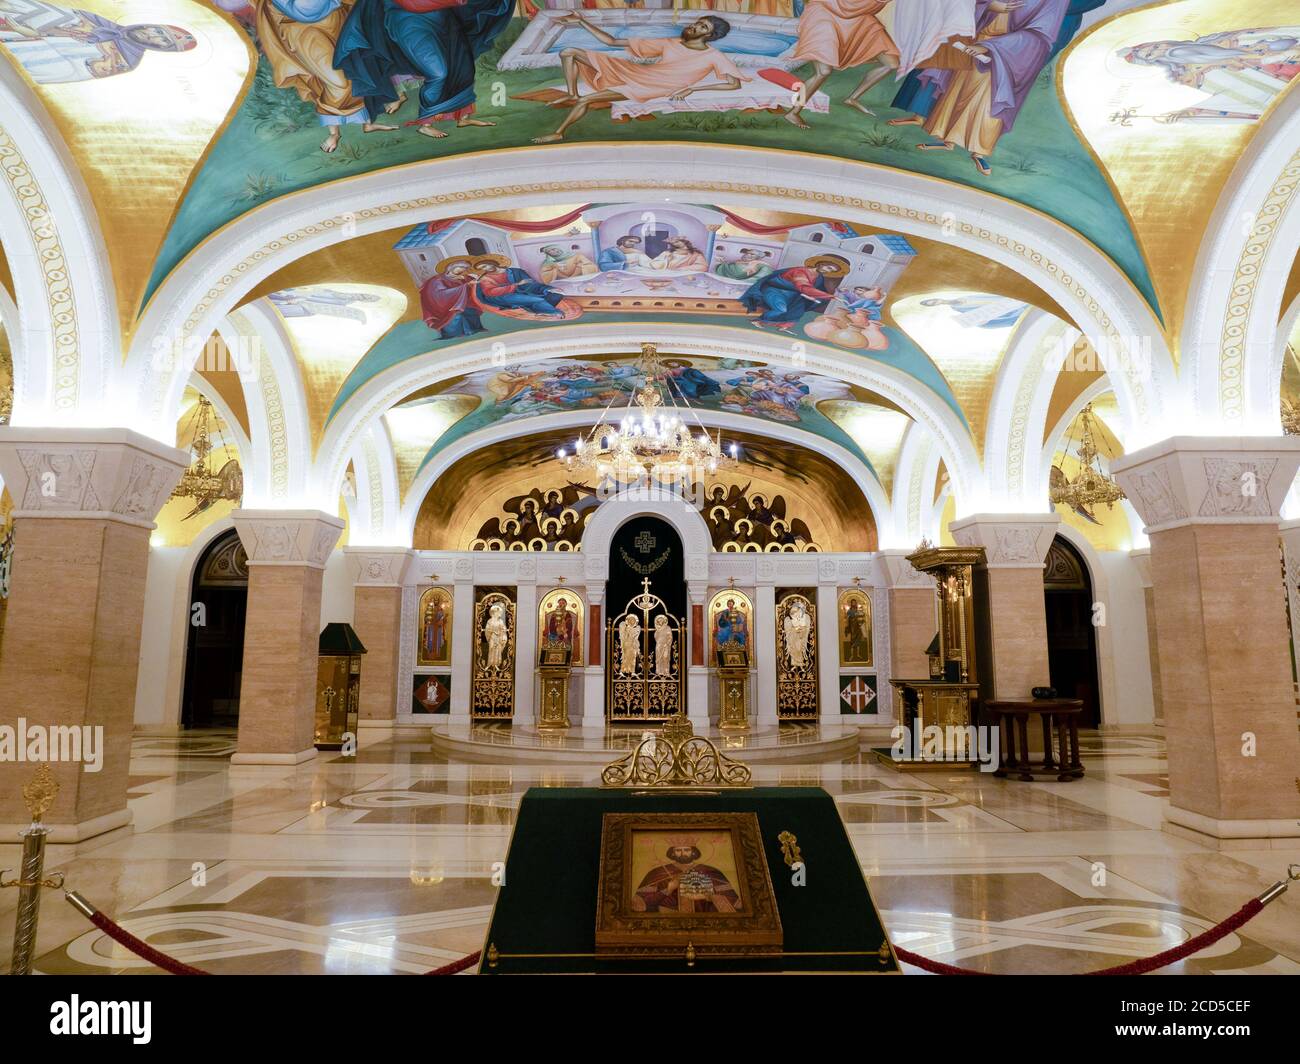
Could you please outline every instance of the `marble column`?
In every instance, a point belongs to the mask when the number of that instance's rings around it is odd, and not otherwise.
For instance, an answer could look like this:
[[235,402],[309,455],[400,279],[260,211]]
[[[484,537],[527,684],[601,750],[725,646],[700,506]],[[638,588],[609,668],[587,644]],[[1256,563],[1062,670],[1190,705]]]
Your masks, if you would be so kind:
[[982,683],[991,674],[992,690],[996,699],[1029,700],[1033,686],[1050,686],[1043,573],[1045,557],[1061,521],[1053,514],[985,514],[968,516],[949,525],[955,544],[985,547],[988,595],[989,629],[992,661],[979,662]]
[[391,733],[398,710],[399,696],[403,696],[403,706],[410,704],[410,690],[400,690],[398,673],[401,649],[401,621],[404,578],[415,555],[410,549],[397,547],[347,547],[344,552],[354,573],[353,627],[367,651],[362,660],[358,728],[374,734]]
[[231,764],[296,764],[315,757],[314,724],[323,570],[344,526],[338,517],[316,510],[271,510],[239,509],[230,515],[249,558],[249,581],[237,746]]
[[[683,649],[684,665],[688,663],[687,682],[687,701],[688,715],[697,731],[707,728],[710,720],[710,689],[713,672],[707,664],[694,664],[695,658],[693,647],[696,638],[702,638],[703,657],[706,663],[708,642],[707,621],[704,616],[708,593],[707,582],[690,581],[688,585],[689,628]],[[697,621],[700,626],[698,637],[696,627]]]
[[588,628],[586,636],[585,655],[586,666],[582,671],[582,705],[581,726],[583,731],[603,734],[606,728],[605,711],[604,619],[603,614],[605,583],[604,579],[587,583],[585,590],[585,596],[588,613]]
[[1163,727],[1164,722],[1163,718],[1162,691],[1160,679],[1157,624],[1151,575],[1150,548],[1133,549],[1128,553],[1135,565],[1142,586],[1148,643],[1148,656],[1152,680],[1153,724],[1158,727]]
[[1300,438],[1172,438],[1113,461],[1112,472],[1147,526],[1170,781],[1165,829],[1219,848],[1284,846],[1280,840],[1300,837],[1300,798],[1295,781],[1300,759],[1283,590],[1279,576],[1279,510],[1300,464]]
[[840,723],[839,700],[839,661],[838,568],[835,562],[828,559],[819,564],[819,583],[816,590],[816,624],[819,709],[819,720],[829,724]]
[[[74,843],[130,824],[127,789],[150,535],[156,517],[188,461],[188,454],[126,429],[0,427],[0,473],[14,501],[14,551],[5,636],[0,654],[0,690],[3,694],[3,723],[14,728],[26,723],[28,743],[20,755],[48,762],[61,791],[44,818],[51,842]],[[0,762],[0,831],[6,842],[31,822],[20,793],[37,766],[15,753]],[[33,734],[57,741],[58,751],[31,747]]]
[[467,723],[471,721],[471,701],[475,634],[473,630],[474,606],[474,563],[472,558],[459,558],[454,565],[452,660],[452,688],[449,709],[452,720]]
[[516,616],[514,722],[535,726],[535,706],[537,689],[539,685],[537,673],[538,641],[538,596],[536,562],[521,563],[516,582]]
[[757,666],[757,673],[755,719],[759,727],[775,727],[778,722],[776,703],[777,670],[776,665],[776,588],[771,579],[771,566],[767,566],[767,573],[761,571],[755,591],[755,617],[754,630],[751,635]]
[[[900,549],[887,549],[879,553],[881,587],[875,590],[887,597],[889,662],[877,662],[879,674],[901,679],[926,679],[929,675],[929,662],[926,652],[937,631],[936,604],[936,589],[933,577],[915,569],[905,556],[912,551]],[[878,696],[882,704],[882,713],[887,709],[893,711],[893,719],[899,719],[892,686],[883,680]]]

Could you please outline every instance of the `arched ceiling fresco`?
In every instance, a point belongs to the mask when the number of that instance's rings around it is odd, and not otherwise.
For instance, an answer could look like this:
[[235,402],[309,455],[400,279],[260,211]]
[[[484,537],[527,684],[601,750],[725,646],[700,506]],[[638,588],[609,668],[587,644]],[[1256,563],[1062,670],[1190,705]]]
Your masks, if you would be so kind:
[[[1259,123],[1293,80],[1300,52],[1291,0],[1183,0],[1148,5],[1132,0],[1035,0],[918,5],[866,2],[837,17],[819,0],[582,0],[471,0],[456,7],[380,0],[84,0],[74,7],[41,0],[6,0],[0,20],[0,52],[48,111],[78,164],[101,217],[125,333],[151,291],[207,238],[238,217],[296,192],[422,161],[457,156],[476,167],[494,152],[532,147],[564,127],[562,143],[546,152],[569,152],[578,167],[584,142],[683,142],[826,154],[978,189],[1057,218],[1106,253],[1168,325],[1179,316],[1197,227]],[[994,96],[988,108],[975,99],[987,86]]]

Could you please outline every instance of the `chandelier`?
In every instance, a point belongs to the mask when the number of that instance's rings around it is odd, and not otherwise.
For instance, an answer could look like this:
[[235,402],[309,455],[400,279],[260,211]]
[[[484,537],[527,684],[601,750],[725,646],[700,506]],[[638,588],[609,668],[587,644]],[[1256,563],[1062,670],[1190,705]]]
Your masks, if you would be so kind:
[[[1109,510],[1115,502],[1125,498],[1123,490],[1102,471],[1099,453],[1094,440],[1092,406],[1088,403],[1080,413],[1077,423],[1080,435],[1077,453],[1079,471],[1071,481],[1058,466],[1052,467],[1049,497],[1052,503],[1064,503],[1077,511],[1082,510],[1089,516],[1091,507],[1104,502]],[[1069,454],[1073,429],[1064,449],[1065,455]]]
[[[238,501],[242,498],[243,486],[242,470],[237,459],[228,459],[219,470],[214,472],[211,461],[213,450],[226,449],[226,444],[219,420],[209,400],[200,394],[198,400],[186,424],[182,437],[189,435],[192,441],[190,447],[193,459],[169,497],[176,499],[191,499],[196,505],[182,520],[188,519],[208,509],[219,500]],[[214,445],[212,438],[214,431],[218,442]]]
[[692,482],[704,474],[712,474],[735,463],[739,450],[734,443],[724,451],[720,431],[712,438],[685,397],[661,363],[655,343],[642,343],[640,367],[644,383],[631,394],[621,417],[611,422],[608,408],[588,434],[575,439],[572,452],[562,447],[555,455],[569,471],[593,474],[600,479],[611,478],[628,484],[646,478]]

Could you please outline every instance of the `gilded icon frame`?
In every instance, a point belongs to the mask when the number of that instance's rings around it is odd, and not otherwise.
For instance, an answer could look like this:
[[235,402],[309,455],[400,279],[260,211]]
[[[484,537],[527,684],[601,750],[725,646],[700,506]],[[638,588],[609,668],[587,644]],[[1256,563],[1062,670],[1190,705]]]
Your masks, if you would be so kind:
[[[597,955],[633,957],[680,956],[689,949],[699,956],[731,957],[779,955],[783,948],[783,932],[757,817],[755,813],[609,813],[603,814],[596,922],[595,947]],[[683,836],[690,839],[712,836],[730,840],[726,859],[718,861],[727,872],[726,883],[740,899],[733,911],[689,912],[640,911],[634,907],[638,889],[638,854],[661,839],[672,845]],[[708,867],[699,856],[695,862]]]
[[[445,586],[430,586],[421,593],[416,614],[416,663],[419,668],[450,668],[451,664],[454,610],[452,594]],[[445,634],[443,653],[439,655],[426,652],[425,629],[430,618],[426,616],[436,603],[440,603],[444,606]]]

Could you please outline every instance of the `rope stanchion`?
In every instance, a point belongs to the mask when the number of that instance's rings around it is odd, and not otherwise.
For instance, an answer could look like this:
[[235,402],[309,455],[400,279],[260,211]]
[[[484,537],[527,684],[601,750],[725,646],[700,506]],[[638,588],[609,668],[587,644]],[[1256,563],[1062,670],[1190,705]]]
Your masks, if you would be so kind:
[[[1277,882],[1259,896],[1248,901],[1236,912],[1211,928],[1180,945],[1149,957],[1125,964],[1078,974],[1092,976],[1122,976],[1143,975],[1181,960],[1212,945],[1238,929],[1261,912],[1267,905],[1286,891],[1290,881],[1300,880],[1300,865],[1290,865],[1286,879]],[[945,975],[987,975],[996,973],[981,972],[935,961],[895,945],[894,953],[901,960],[934,974]]]
[[[1287,890],[1290,882],[1300,880],[1300,865],[1290,865],[1286,877],[1243,905],[1236,913],[1181,945],[1130,963],[1080,974],[1089,975],[1141,975],[1175,963],[1215,943],[1241,927]],[[98,910],[76,891],[65,891],[65,898],[96,927],[115,941],[156,966],[174,975],[207,975],[211,973],[179,961],[153,948]],[[986,975],[991,974],[935,961],[895,945],[892,950],[899,960],[935,974],[946,975]],[[483,951],[476,952],[424,973],[424,975],[456,975],[479,962]]]
[[106,935],[140,957],[174,975],[209,975],[210,973],[179,961],[155,949],[129,932],[98,910],[76,891],[68,891],[65,896],[70,903]]

